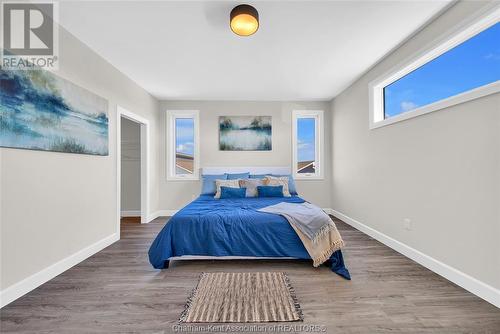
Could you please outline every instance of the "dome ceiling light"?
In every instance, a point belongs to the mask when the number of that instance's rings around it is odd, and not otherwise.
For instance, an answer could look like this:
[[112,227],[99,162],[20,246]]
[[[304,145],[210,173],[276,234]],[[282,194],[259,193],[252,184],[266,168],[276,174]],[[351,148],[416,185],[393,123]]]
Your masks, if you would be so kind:
[[240,36],[249,36],[253,34],[258,30],[259,26],[259,16],[258,12],[255,8],[251,6],[246,4],[242,4],[237,6],[233,8],[230,14],[230,26],[232,31],[236,34]]

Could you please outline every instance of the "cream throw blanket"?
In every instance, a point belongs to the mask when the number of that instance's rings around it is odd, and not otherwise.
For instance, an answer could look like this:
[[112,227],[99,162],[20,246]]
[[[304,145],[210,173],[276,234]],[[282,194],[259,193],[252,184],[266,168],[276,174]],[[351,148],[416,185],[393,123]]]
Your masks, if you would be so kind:
[[259,209],[258,211],[269,213],[278,214],[286,218],[301,240],[304,246],[313,260],[313,266],[317,267],[329,259],[332,254],[345,245],[337,229],[335,224],[331,219],[324,211],[310,203],[291,203],[283,202],[278,204]]

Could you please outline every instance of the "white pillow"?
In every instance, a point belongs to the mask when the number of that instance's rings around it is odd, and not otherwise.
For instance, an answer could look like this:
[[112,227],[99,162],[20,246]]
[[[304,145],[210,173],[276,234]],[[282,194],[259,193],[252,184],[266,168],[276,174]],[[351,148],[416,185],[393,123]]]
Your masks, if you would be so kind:
[[239,179],[236,179],[232,180],[215,180],[216,186],[216,193],[214,197],[214,198],[219,199],[221,195],[221,187],[223,186],[225,187],[240,188],[239,183]]
[[264,179],[240,179],[239,182],[240,188],[246,188],[246,197],[258,197],[257,186],[265,186]]
[[291,197],[291,195],[289,191],[288,182],[289,177],[282,177],[266,176],[264,179],[264,184],[267,186],[283,186],[283,196],[286,197]]

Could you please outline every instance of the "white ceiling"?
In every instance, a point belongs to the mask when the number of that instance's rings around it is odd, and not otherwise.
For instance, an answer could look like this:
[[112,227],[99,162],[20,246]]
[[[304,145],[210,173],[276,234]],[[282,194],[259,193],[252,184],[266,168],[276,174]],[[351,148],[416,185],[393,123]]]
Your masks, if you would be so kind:
[[126,1],[94,2],[60,2],[60,17],[62,25],[99,54],[153,95],[161,99],[227,100],[330,100],[388,52],[423,25],[451,1],[428,1],[250,1],[260,13],[260,29],[252,37],[239,37],[231,32],[228,24],[230,10],[240,2],[231,1],[197,2]]

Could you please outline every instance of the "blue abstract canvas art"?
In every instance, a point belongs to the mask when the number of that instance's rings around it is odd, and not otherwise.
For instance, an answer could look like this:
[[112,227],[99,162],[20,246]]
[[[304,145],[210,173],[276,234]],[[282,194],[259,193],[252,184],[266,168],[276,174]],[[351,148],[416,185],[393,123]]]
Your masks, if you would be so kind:
[[5,147],[73,153],[99,155],[108,155],[108,102],[103,98],[49,72],[41,70],[17,71],[0,70],[0,146]]
[[272,150],[272,118],[269,116],[223,116],[219,118],[219,146],[221,151],[268,151]]

